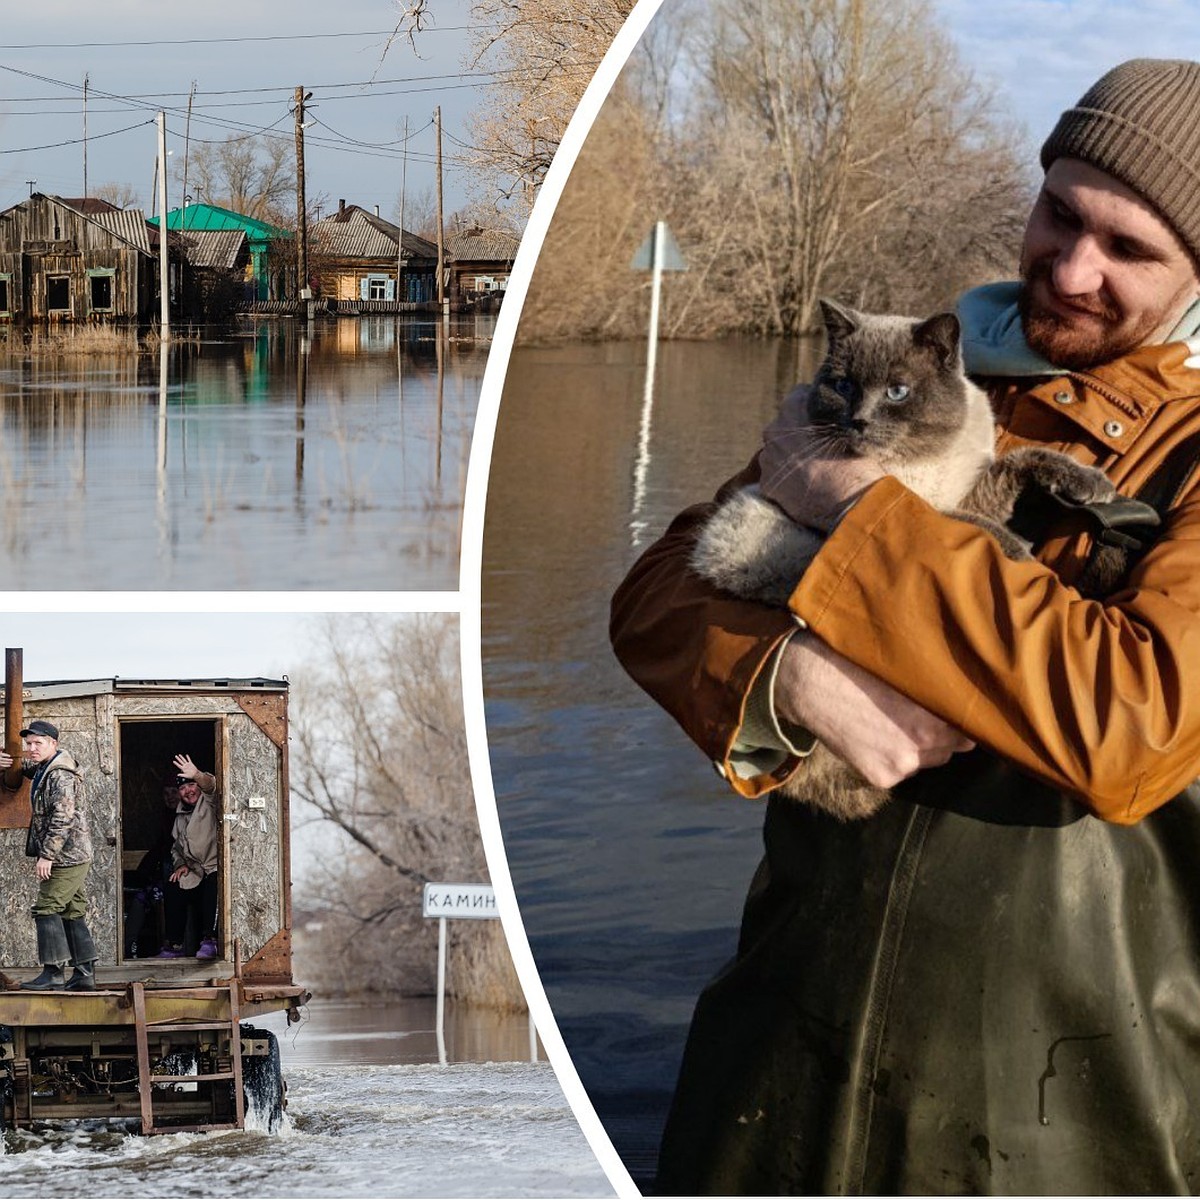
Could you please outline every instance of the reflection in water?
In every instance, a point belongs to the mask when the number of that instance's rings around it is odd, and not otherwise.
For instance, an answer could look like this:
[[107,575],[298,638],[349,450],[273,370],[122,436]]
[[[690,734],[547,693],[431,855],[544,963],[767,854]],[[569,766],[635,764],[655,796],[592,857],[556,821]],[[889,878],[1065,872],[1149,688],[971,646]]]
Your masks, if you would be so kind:
[[228,338],[164,345],[159,357],[131,354],[79,358],[48,354],[0,359],[0,427],[6,452],[0,458],[0,567],[10,588],[313,588],[444,589],[455,585],[463,481],[479,388],[490,339],[490,319],[470,318],[454,325],[443,345],[441,322],[362,318],[302,326],[290,321],[262,322]]
[[796,346],[787,342],[735,341],[661,346],[643,492],[636,491],[644,345],[571,346],[515,353],[502,400],[490,474],[483,565],[483,665],[492,773],[509,863],[527,934],[562,1034],[598,1112],[635,1180],[648,1185],[692,1007],[700,989],[734,950],[742,900],[761,847],[761,806],[735,799],[677,727],[626,678],[610,652],[607,635],[609,597],[639,551],[630,545],[630,517],[644,521],[649,542],[683,506],[711,495],[717,485],[747,463],[781,395],[795,382]]
[[[399,998],[385,1004],[365,1005],[352,1001],[313,1001],[304,1007],[302,1021],[289,1027],[283,1012],[255,1019],[255,1024],[271,1029],[279,1039],[285,1074],[290,1066],[311,1067],[358,1064],[369,1065],[438,1064],[439,1056],[436,1036],[435,1001],[434,997]],[[530,1057],[528,1023],[524,1014],[503,1013],[496,1010],[446,1001],[446,1029],[447,1057],[449,1063],[527,1061]]]

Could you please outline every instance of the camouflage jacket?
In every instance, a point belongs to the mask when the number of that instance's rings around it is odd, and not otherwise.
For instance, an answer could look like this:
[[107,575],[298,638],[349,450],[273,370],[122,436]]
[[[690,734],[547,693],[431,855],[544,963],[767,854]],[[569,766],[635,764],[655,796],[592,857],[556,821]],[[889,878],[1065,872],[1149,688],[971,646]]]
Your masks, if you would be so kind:
[[36,781],[31,794],[32,813],[26,845],[26,856],[47,859],[56,866],[74,866],[92,861],[92,848],[88,822],[86,787],[73,756],[61,749],[38,778],[36,769],[25,768],[25,773]]

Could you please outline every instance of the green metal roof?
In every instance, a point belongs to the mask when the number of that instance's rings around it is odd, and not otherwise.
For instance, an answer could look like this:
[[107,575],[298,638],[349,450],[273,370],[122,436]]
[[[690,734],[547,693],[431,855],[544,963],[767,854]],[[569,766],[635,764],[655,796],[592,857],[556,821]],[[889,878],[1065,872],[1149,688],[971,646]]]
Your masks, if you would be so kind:
[[[170,209],[167,214],[167,226],[169,230],[186,230],[209,231],[239,230],[245,233],[249,241],[260,241],[293,237],[290,232],[260,220],[226,209],[204,203],[195,203],[182,208]],[[151,217],[149,223],[158,226],[158,217]]]

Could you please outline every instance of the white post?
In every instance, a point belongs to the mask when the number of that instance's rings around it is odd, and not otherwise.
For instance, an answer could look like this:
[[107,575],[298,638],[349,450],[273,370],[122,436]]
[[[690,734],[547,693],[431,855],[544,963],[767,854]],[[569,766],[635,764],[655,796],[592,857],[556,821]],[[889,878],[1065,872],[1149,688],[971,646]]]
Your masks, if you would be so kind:
[[530,1062],[539,1062],[537,1040],[537,1034],[535,1022],[531,1010],[529,1016]]
[[652,286],[649,325],[647,365],[644,394],[644,402],[648,405],[652,398],[656,362],[664,246],[666,229],[664,221],[660,220],[655,223],[652,257]]
[[652,285],[646,374],[637,450],[634,471],[634,494],[630,526],[632,545],[637,548],[646,525],[640,516],[646,493],[646,484],[650,460],[650,435],[652,416],[654,380],[656,364],[659,316],[666,224],[661,220],[656,222],[653,233],[652,262]]
[[166,177],[167,163],[165,113],[160,111],[157,118],[158,132],[158,204],[160,219],[159,229],[160,235],[159,260],[160,276],[160,339],[165,343],[170,337],[169,300],[170,285],[167,224],[167,184]]
[[437,998],[436,1025],[439,1056],[439,1065],[443,1066],[447,1065],[444,1025],[447,924],[445,917],[439,917],[439,928]]

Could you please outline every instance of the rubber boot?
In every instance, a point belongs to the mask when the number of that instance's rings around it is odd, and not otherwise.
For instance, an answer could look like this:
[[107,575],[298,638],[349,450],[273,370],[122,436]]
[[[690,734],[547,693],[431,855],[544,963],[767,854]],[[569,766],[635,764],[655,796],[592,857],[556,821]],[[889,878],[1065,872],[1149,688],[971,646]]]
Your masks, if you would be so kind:
[[94,966],[98,953],[84,918],[70,919],[63,918],[63,925],[70,952],[70,961],[75,969],[66,984],[67,990],[80,991],[92,990],[96,989]]
[[31,980],[20,983],[20,988],[28,990],[65,990],[64,964],[43,964],[43,969],[40,975]]
[[35,916],[39,960],[43,965],[43,972],[34,979],[20,984],[21,988],[28,990],[65,990],[65,981],[63,967],[71,956],[62,917],[57,914]]

